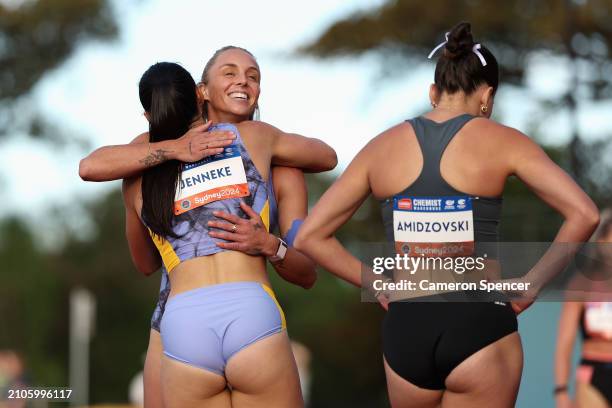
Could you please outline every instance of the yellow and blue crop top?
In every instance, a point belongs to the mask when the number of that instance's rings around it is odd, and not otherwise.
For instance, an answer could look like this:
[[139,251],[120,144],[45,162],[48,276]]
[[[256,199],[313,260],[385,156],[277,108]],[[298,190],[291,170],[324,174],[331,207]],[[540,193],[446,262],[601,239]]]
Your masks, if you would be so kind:
[[213,211],[223,211],[244,218],[249,218],[240,207],[240,201],[242,200],[261,216],[266,228],[270,231],[275,228],[269,223],[277,221],[276,206],[271,183],[263,178],[255,166],[243,143],[236,125],[223,123],[211,126],[209,130],[229,130],[235,133],[236,138],[232,144],[225,149],[238,150],[242,159],[248,187],[249,195],[241,198],[231,198],[214,201],[174,216],[173,229],[178,238],[168,237],[162,238],[150,232],[154,242],[161,255],[164,266],[169,273],[180,263],[192,258],[210,255],[226,250],[216,245],[217,242],[225,242],[221,239],[210,237],[209,232],[208,221],[219,219],[213,215]]

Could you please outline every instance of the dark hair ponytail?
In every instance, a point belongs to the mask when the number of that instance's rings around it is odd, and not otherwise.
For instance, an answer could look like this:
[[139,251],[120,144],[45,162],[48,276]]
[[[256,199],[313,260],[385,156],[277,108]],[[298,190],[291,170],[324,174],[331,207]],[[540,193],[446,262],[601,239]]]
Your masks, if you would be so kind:
[[487,63],[485,67],[473,49],[475,43],[471,31],[471,24],[467,22],[460,22],[448,34],[448,39],[444,47],[443,52],[436,65],[434,81],[439,91],[451,94],[461,91],[468,95],[475,91],[477,87],[485,83],[497,90],[499,83],[499,70],[497,60],[487,48],[481,45],[478,51]]
[[[187,131],[198,111],[197,107],[196,86],[192,76],[182,67],[176,63],[161,62],[153,65],[144,73],[139,83],[139,94],[141,103],[149,117],[149,132],[150,142],[156,142],[178,138]],[[148,168],[144,173],[142,179],[142,192],[143,202],[141,214],[143,220],[153,233],[161,237],[177,237],[172,228],[172,222],[174,215],[174,202],[177,183],[181,172],[180,162],[173,160],[169,160],[159,165]]]

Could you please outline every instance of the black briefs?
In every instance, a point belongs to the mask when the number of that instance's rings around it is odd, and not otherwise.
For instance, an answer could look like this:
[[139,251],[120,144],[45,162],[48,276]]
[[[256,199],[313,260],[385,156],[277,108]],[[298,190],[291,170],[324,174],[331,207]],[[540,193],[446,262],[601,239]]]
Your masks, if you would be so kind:
[[588,369],[589,376],[588,374],[589,383],[602,394],[603,397],[607,400],[608,404],[612,404],[612,362],[603,362],[585,359],[582,359],[580,363],[580,369]]
[[[428,298],[422,298],[420,302],[391,302],[383,324],[383,348],[384,356],[390,368],[407,381],[421,388],[440,390],[445,388],[445,380],[452,370],[471,355],[490,344],[512,333],[517,331],[517,318],[509,302],[502,301],[478,302],[465,302],[431,301],[423,303]],[[449,295],[439,295],[447,298]]]

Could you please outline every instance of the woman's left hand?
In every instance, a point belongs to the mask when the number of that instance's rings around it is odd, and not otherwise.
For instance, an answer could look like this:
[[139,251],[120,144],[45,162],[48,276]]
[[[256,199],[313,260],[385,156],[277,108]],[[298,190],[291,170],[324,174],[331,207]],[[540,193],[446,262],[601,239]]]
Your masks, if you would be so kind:
[[541,289],[539,286],[525,276],[520,278],[491,280],[490,282],[494,283],[519,284],[528,287],[528,289],[520,291],[518,290],[514,291],[510,290],[502,290],[503,293],[510,298],[510,303],[514,312],[518,315],[524,311],[532,305],[536,299]]
[[249,217],[249,219],[244,219],[232,214],[221,211],[216,211],[212,214],[225,221],[209,221],[207,226],[218,229],[221,231],[210,230],[209,235],[213,237],[225,240],[230,242],[220,242],[216,245],[224,249],[240,251],[250,255],[259,256],[257,255],[272,256],[277,252],[279,240],[269,233],[264,225],[262,218],[252,208],[242,201],[240,205],[242,209]]

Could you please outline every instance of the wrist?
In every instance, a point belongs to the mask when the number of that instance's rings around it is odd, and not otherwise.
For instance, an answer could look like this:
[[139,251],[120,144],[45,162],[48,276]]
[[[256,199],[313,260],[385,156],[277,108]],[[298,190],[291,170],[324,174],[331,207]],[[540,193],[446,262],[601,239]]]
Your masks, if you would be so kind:
[[283,261],[284,260],[288,249],[288,245],[280,238],[274,237],[277,242],[278,242],[278,246],[276,247],[276,251],[273,255],[268,257],[268,259],[271,263],[275,264]]
[[261,253],[268,258],[274,256],[277,252],[280,245],[280,240],[274,235],[268,232],[267,237],[265,243],[263,246]]
[[553,391],[553,395],[556,397],[567,394],[568,392],[568,385],[566,384],[561,384],[563,385],[558,385],[554,387]]
[[150,150],[153,152],[160,150],[164,152],[163,157],[167,160],[177,160],[177,139],[172,139],[170,140],[165,140],[157,142],[150,143]]
[[387,276],[383,276],[382,279],[383,283],[383,287],[379,290],[375,290],[374,297],[378,299],[381,296],[385,296],[383,297],[389,298],[389,293],[386,287],[385,288],[386,284],[394,282],[395,281]]

